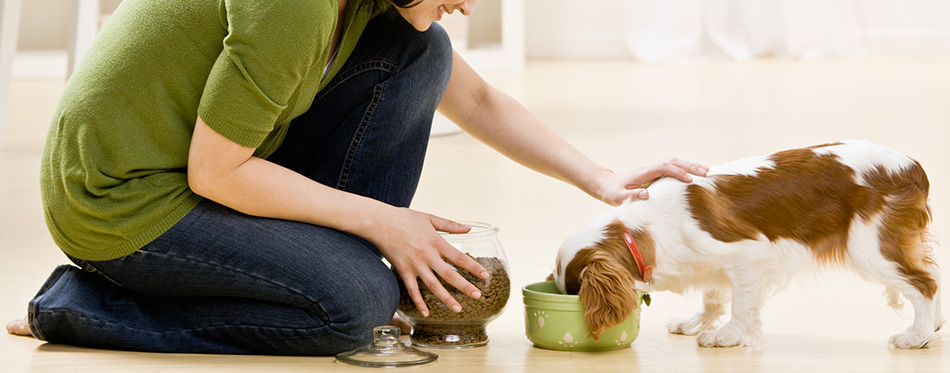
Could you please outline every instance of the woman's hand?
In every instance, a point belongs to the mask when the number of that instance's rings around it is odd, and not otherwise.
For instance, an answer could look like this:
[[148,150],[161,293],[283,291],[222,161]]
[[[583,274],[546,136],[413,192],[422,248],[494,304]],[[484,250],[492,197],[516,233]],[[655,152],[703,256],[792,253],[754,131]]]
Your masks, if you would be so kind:
[[[392,223],[385,226],[381,226],[364,236],[377,246],[399,275],[404,283],[412,300],[423,316],[428,316],[429,312],[418,287],[417,278],[421,280],[443,303],[455,312],[461,312],[461,306],[458,302],[440,282],[439,277],[472,298],[479,298],[481,294],[478,288],[459,274],[455,267],[469,272],[485,280],[490,275],[478,262],[454,247],[439,235],[437,231],[453,233],[467,233],[471,227],[450,220],[404,208],[394,208],[388,212],[394,215],[383,220]],[[453,263],[454,267],[446,261]]]
[[611,171],[604,171],[597,176],[600,185],[599,192],[594,196],[606,203],[615,206],[619,205],[628,199],[643,200],[650,198],[648,192],[645,188],[654,181],[662,177],[668,176],[676,178],[684,182],[693,181],[690,175],[705,176],[709,168],[703,165],[674,158],[668,161],[640,168],[622,173],[615,173]]

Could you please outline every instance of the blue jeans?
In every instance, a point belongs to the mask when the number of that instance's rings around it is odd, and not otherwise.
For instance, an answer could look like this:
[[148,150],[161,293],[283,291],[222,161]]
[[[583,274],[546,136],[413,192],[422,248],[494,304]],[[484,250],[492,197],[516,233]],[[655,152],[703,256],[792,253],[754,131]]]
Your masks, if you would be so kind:
[[[247,216],[206,199],[167,232],[137,252],[115,260],[91,262],[70,258],[80,267],[60,265],[29,304],[28,315],[31,331],[37,338],[51,342],[111,349],[166,352],[303,355],[331,355],[371,343],[372,327],[389,323],[398,302],[397,280],[375,247],[359,237],[332,229],[298,222]],[[352,55],[332,82],[317,96],[308,112],[293,121],[286,139],[271,159],[323,184],[399,206],[408,207],[420,175],[433,114],[447,84],[451,69],[452,49],[444,31],[435,23],[429,31],[420,34],[401,18],[384,14],[371,21]]]

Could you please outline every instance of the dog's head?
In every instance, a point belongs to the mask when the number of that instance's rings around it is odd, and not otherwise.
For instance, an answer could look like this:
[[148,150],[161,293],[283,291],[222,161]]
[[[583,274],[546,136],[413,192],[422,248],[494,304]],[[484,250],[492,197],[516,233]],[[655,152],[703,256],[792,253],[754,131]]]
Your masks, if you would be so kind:
[[636,242],[646,263],[655,263],[655,246],[653,241],[644,230],[629,230],[619,221],[615,220],[604,224],[595,224],[567,238],[559,250],[555,269],[552,277],[561,293],[579,295],[585,309],[585,319],[594,339],[597,340],[606,329],[621,323],[631,314],[638,304],[636,289],[639,284],[649,282],[649,271],[645,277],[640,271],[636,261],[623,236],[626,230]]

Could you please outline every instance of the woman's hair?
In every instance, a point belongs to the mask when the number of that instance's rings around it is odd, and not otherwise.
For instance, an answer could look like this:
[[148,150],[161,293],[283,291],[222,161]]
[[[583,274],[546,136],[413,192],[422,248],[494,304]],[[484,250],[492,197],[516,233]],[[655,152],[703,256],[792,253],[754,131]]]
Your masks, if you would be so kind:
[[358,0],[360,4],[359,6],[370,6],[376,9],[381,9],[389,7],[391,11],[395,7],[404,8],[410,8],[415,6],[422,1],[418,0]]
[[422,1],[412,0],[385,0],[395,6],[402,8],[409,8],[413,7]]

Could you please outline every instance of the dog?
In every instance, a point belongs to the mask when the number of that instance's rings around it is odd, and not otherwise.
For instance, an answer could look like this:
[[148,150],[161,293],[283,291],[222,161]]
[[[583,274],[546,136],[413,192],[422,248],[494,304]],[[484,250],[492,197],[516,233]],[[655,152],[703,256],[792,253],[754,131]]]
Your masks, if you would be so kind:
[[[923,167],[916,161],[890,148],[864,141],[851,140],[782,151],[770,155],[749,158],[711,167],[707,175],[686,183],[670,178],[659,179],[649,186],[649,200],[628,201],[606,213],[584,229],[566,238],[558,253],[552,277],[561,293],[578,294],[584,305],[586,321],[595,340],[608,328],[622,322],[637,305],[636,292],[670,291],[680,293],[696,289],[704,293],[702,310],[691,318],[670,322],[668,332],[696,336],[698,345],[705,347],[727,347],[753,344],[762,337],[760,314],[766,299],[786,286],[805,263],[851,268],[866,280],[883,283],[888,304],[898,310],[903,304],[902,296],[912,304],[916,317],[906,332],[889,337],[889,345],[898,348],[924,348],[943,324],[939,288],[939,269],[934,258],[928,228],[932,218],[928,202],[929,182]],[[731,320],[716,330],[715,325],[731,302]]]

